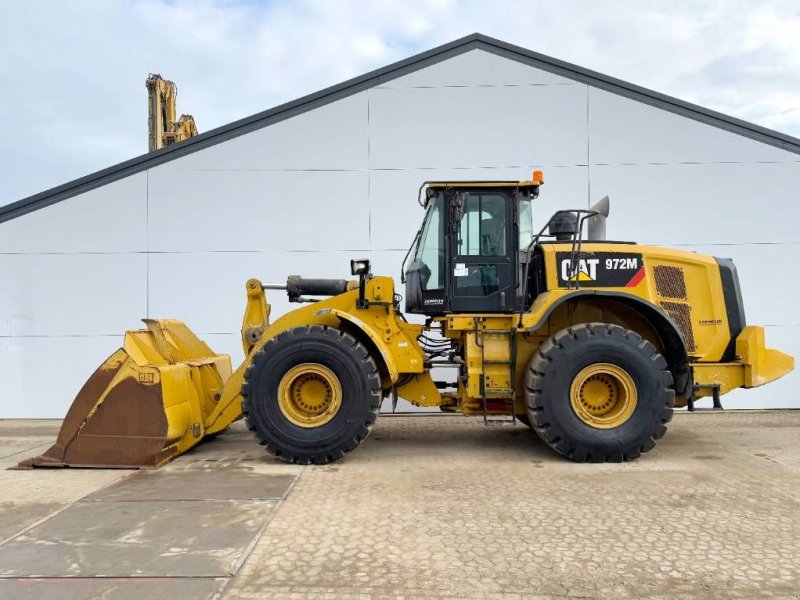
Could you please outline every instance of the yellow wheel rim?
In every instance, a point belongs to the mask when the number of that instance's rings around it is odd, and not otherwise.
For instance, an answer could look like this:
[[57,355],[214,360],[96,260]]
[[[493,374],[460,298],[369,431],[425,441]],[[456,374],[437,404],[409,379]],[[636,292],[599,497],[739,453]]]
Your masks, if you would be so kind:
[[279,407],[284,416],[295,425],[306,428],[313,428],[321,426],[331,421],[341,407],[342,399],[342,392],[340,383],[336,375],[328,368],[323,365],[315,363],[306,363],[295,366],[284,375],[279,383],[278,396]]
[[632,378],[624,369],[610,363],[595,363],[581,370],[574,378],[570,390],[570,401],[575,414],[587,425],[600,429],[609,429],[618,427],[628,421],[637,406],[637,390]]

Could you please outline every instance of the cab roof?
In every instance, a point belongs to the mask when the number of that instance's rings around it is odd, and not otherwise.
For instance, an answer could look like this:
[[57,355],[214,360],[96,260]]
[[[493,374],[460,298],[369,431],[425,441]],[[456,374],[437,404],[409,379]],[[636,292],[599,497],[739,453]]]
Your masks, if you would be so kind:
[[541,171],[535,171],[532,176],[531,180],[523,180],[511,181],[507,180],[491,181],[426,181],[420,186],[418,201],[421,206],[426,207],[431,196],[436,194],[435,190],[441,190],[449,188],[475,189],[476,190],[485,189],[508,188],[514,188],[518,190],[530,190],[530,195],[534,198],[538,197],[539,192],[539,188],[543,183],[543,175]]
[[498,180],[496,181],[439,181],[435,182],[431,181],[425,182],[424,186],[431,188],[449,188],[453,187],[470,188],[487,188],[510,187],[528,188],[541,186],[543,181],[531,180],[520,180],[516,181],[506,180]]

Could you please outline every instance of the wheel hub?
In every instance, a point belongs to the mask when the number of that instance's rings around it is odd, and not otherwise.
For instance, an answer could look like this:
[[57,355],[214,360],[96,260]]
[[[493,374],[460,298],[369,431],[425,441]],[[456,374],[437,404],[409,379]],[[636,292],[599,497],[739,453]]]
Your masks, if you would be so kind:
[[595,363],[584,368],[575,377],[570,388],[570,401],[575,414],[586,424],[599,429],[609,429],[621,426],[630,418],[636,408],[637,400],[636,386],[628,373],[619,366],[608,363]]
[[318,427],[331,421],[341,407],[342,397],[341,384],[333,371],[323,365],[315,363],[305,363],[294,367],[285,374],[279,383],[278,396],[279,407],[284,416],[292,423],[301,427],[310,428]]

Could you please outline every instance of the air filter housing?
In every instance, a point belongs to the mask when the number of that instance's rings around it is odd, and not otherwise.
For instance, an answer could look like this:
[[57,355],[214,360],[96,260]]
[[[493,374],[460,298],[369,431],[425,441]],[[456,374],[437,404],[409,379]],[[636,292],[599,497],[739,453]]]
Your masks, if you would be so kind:
[[549,234],[555,237],[557,241],[566,241],[571,239],[576,234],[578,227],[578,216],[574,213],[566,211],[560,211],[555,214],[551,220],[548,229]]

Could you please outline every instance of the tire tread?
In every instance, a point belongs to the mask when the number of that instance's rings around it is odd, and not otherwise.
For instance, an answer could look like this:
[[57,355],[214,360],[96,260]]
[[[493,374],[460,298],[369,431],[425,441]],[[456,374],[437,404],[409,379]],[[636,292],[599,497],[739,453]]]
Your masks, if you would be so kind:
[[[318,325],[306,325],[283,331],[265,343],[255,354],[245,372],[241,389],[242,401],[242,412],[247,428],[252,432],[257,443],[265,447],[268,453],[286,462],[305,465],[312,464],[325,464],[338,460],[356,448],[370,434],[378,415],[382,400],[380,381],[377,365],[367,349],[350,334],[335,328]],[[352,355],[369,386],[369,400],[367,416],[353,434],[341,441],[337,447],[316,453],[309,451],[298,452],[286,447],[277,441],[276,437],[262,431],[254,414],[253,400],[251,396],[251,379],[261,369],[269,369],[268,356],[275,347],[302,338],[328,340],[344,351]]]
[[[653,344],[635,332],[614,324],[594,322],[575,325],[562,329],[542,343],[531,359],[525,374],[526,410],[532,429],[555,451],[576,462],[617,462],[633,460],[654,447],[657,441],[663,437],[667,429],[666,424],[672,420],[674,399],[673,378],[666,361]],[[627,448],[603,453],[575,447],[568,439],[568,432],[564,431],[562,426],[553,423],[548,415],[548,400],[545,396],[544,390],[550,369],[564,349],[578,343],[584,343],[600,337],[612,338],[635,349],[650,360],[654,369],[659,371],[660,383],[659,398],[656,403],[657,418],[648,431],[644,432],[644,438]]]

